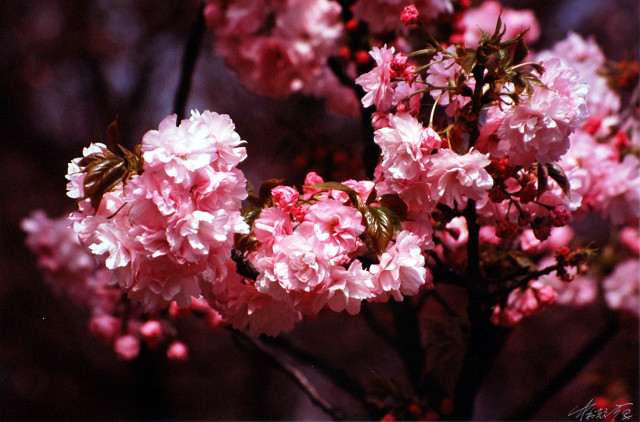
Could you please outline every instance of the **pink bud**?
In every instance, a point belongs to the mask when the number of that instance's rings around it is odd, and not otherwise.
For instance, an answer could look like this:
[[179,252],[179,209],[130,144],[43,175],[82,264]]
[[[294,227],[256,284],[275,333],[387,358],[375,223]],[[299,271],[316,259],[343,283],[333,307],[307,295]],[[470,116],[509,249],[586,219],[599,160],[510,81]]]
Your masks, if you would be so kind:
[[320,191],[320,189],[316,189],[308,188],[308,186],[312,186],[319,183],[323,183],[324,179],[315,172],[312,171],[307,174],[303,185],[303,191],[305,195],[312,194],[316,192]]
[[183,343],[178,341],[174,341],[169,347],[166,354],[167,358],[171,360],[178,361],[184,361],[188,359],[188,350],[187,346]]
[[405,7],[401,13],[400,18],[401,22],[406,25],[415,24],[419,22],[419,13],[415,5],[412,4]]
[[416,75],[417,67],[413,65],[408,65],[404,70],[402,73],[403,79],[404,77],[405,82],[411,85],[414,81],[416,77]]
[[112,343],[115,339],[115,338],[119,336],[121,327],[121,320],[110,315],[104,314],[102,315],[95,316],[90,320],[89,327],[91,333],[101,341],[108,344]]
[[534,290],[528,287],[521,295],[514,305],[515,308],[521,313],[526,316],[532,315],[540,308],[540,304]]
[[138,339],[132,335],[128,334],[118,338],[114,344],[114,349],[119,358],[125,360],[129,361],[135,359],[138,355],[140,351],[140,344]]
[[536,293],[539,301],[543,305],[549,305],[554,303],[557,297],[557,292],[550,286],[546,285],[537,289]]
[[297,204],[299,196],[299,192],[295,188],[288,186],[281,185],[273,188],[271,192],[275,205],[282,210],[290,214],[293,211]]
[[158,321],[154,320],[148,320],[140,329],[140,333],[147,344],[151,349],[155,349],[161,341],[162,337],[162,329],[161,325]]
[[399,74],[403,72],[407,65],[408,57],[404,54],[400,52],[396,54],[390,63],[390,69]]

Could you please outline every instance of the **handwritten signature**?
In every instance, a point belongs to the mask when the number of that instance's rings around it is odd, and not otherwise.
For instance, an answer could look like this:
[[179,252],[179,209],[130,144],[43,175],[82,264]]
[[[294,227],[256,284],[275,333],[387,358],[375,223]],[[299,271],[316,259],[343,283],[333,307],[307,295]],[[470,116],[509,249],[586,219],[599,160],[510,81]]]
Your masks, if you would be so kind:
[[633,403],[616,404],[615,406],[610,409],[606,407],[602,408],[597,407],[592,398],[585,406],[581,407],[576,406],[576,408],[572,409],[568,415],[569,416],[575,416],[575,419],[580,421],[587,420],[606,420],[610,421],[617,420],[619,415],[622,421],[628,420],[633,417],[631,408]]

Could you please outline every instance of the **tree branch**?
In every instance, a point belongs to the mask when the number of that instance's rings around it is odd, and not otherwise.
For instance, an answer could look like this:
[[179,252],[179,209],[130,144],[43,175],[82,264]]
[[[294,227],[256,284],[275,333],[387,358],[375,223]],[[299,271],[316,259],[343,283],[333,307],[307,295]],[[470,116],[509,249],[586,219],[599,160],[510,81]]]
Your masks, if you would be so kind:
[[301,350],[286,340],[280,337],[270,338],[272,337],[264,337],[262,341],[278,348],[298,360],[320,371],[342,389],[364,405],[366,405],[366,390],[359,382],[354,379],[345,371],[339,368],[334,367],[325,361],[314,355],[305,351]]
[[198,15],[192,27],[183,55],[181,72],[179,84],[174,99],[173,113],[177,115],[178,122],[182,120],[185,116],[186,103],[189,95],[196,62],[200,52],[200,48],[206,29],[206,25],[203,12],[204,8],[204,2],[202,2],[198,9]]
[[273,352],[268,349],[258,340],[238,330],[231,329],[233,339],[239,347],[246,346],[250,347],[270,364],[281,371],[286,375],[309,397],[313,404],[320,408],[335,420],[344,420],[343,412],[338,409],[325,399],[319,393],[303,373],[293,366],[279,359]]

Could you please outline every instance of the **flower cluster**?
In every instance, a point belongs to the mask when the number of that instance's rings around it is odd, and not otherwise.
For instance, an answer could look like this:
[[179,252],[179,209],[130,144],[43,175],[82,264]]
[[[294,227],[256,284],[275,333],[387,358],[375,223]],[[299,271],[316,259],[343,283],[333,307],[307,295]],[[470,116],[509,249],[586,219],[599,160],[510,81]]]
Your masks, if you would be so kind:
[[230,67],[237,71],[244,85],[254,92],[271,97],[279,97],[299,92],[319,97],[353,98],[353,94],[346,88],[342,88],[327,66],[328,57],[338,53],[340,40],[343,36],[344,25],[341,19],[342,7],[334,0],[234,1],[208,0],[204,12],[207,23],[215,32],[217,40],[216,49]]
[[[246,231],[247,227],[239,211],[241,202],[246,196],[244,174],[235,166],[246,157],[246,152],[229,116],[207,111],[201,114],[193,111],[191,118],[183,121],[177,127],[175,115],[165,118],[160,124],[158,130],[149,131],[143,138],[141,147],[144,169],[143,173],[105,193],[97,209],[93,209],[87,198],[79,202],[79,211],[72,214],[71,219],[83,245],[100,258],[106,267],[114,272],[114,281],[132,297],[140,301],[147,310],[158,309],[175,300],[180,306],[188,306],[192,298],[201,295],[201,284],[212,283],[227,276],[226,264],[233,244],[233,234]],[[86,174],[83,170],[81,158],[69,164],[68,179],[68,193],[72,198],[82,198]],[[94,144],[83,152],[85,157],[106,148],[103,144]]]
[[[228,286],[224,293],[217,292],[211,296],[224,316],[235,326],[243,328],[248,325],[251,332],[264,332],[274,334],[292,328],[294,322],[306,315],[314,315],[326,306],[337,312],[345,310],[351,314],[359,313],[362,300],[372,301],[403,300],[404,295],[416,295],[422,286],[431,287],[431,275],[425,267],[425,259],[422,253],[423,239],[411,231],[383,225],[391,218],[397,218],[392,211],[375,202],[364,205],[362,198],[371,198],[374,187],[373,182],[348,180],[343,183],[324,183],[321,177],[314,173],[309,173],[302,194],[291,186],[275,185],[261,207],[250,208],[248,212],[254,215],[251,234],[243,238],[245,258],[257,271],[255,282],[248,280]],[[244,291],[245,302],[242,308],[230,307],[220,298],[230,296],[236,298],[230,291],[240,288]],[[268,305],[270,311],[254,316],[254,311]],[[386,242],[380,238],[386,236]]]
[[38,263],[47,281],[57,293],[71,299],[75,305],[90,310],[91,316],[88,325],[90,332],[102,342],[111,346],[120,359],[131,360],[137,357],[143,346],[155,350],[165,350],[168,358],[174,360],[185,360],[188,356],[188,348],[179,338],[179,334],[176,329],[176,321],[190,315],[194,315],[204,319],[208,328],[215,331],[227,324],[222,317],[203,300],[194,298],[188,308],[180,308],[172,301],[166,313],[145,313],[141,306],[127,299],[119,287],[111,285],[112,271],[98,264],[90,251],[84,248],[66,216],[58,219],[51,219],[42,211],[38,211],[22,221],[22,228],[27,234],[26,242],[30,249],[39,255]]
[[[362,108],[376,107],[371,114],[373,141],[381,150],[373,181],[326,182],[317,173],[309,172],[301,190],[273,179],[265,182],[257,195],[247,191],[244,174],[237,168],[247,154],[229,116],[197,111],[181,123],[172,115],[144,135],[141,145],[132,151],[115,145],[112,126],[106,144],[94,143],[68,165],[68,195],[78,201],[78,210],[71,215],[72,231],[38,213],[24,221],[28,245],[40,254],[40,264],[56,281],[66,278],[63,290],[92,309],[91,330],[128,360],[138,355],[142,343],[153,350],[172,341],[172,320],[190,312],[205,318],[213,329],[228,324],[251,333],[272,335],[291,330],[297,322],[326,308],[357,314],[363,301],[399,301],[433,287],[433,274],[442,274],[465,286],[474,278],[493,308],[492,323],[510,326],[553,302],[582,306],[596,298],[599,284],[611,308],[632,310],[638,301],[637,229],[640,213],[640,126],[633,116],[620,117],[621,100],[603,76],[604,56],[595,43],[572,34],[550,51],[531,55],[526,44],[538,38],[540,29],[532,14],[502,8],[490,0],[471,10],[467,1],[357,1],[347,12],[334,0],[207,1],[204,14],[217,36],[217,50],[251,90],[271,97],[297,93],[352,102],[355,93],[337,81],[350,76],[363,89]],[[570,222],[590,213],[597,214],[626,236],[622,254],[597,277],[582,272],[589,253],[570,250],[576,236]],[[448,47],[432,40],[412,53],[409,28],[415,29],[443,14],[456,16]],[[329,70],[330,57],[352,58],[341,43],[368,44],[357,66],[374,65],[356,79],[354,63],[347,61],[343,74]],[[356,39],[365,24],[372,33],[386,33],[387,43]],[[176,359],[186,358],[185,344],[172,342],[166,353]]]

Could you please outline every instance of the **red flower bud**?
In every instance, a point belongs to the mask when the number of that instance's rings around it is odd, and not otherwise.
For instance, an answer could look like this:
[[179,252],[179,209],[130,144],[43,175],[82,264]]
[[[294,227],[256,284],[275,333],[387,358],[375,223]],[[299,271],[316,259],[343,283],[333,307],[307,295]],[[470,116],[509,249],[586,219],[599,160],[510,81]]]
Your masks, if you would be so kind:
[[415,5],[412,4],[405,7],[401,13],[400,18],[401,22],[406,25],[415,24],[419,22],[419,13]]

